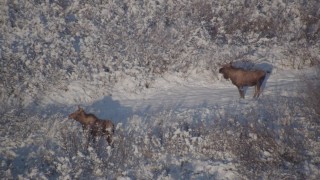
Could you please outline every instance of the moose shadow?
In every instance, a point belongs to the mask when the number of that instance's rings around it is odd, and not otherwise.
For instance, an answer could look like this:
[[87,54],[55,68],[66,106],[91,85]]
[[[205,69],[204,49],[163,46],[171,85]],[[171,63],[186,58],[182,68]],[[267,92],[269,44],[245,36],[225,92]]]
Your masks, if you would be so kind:
[[254,68],[255,69],[259,69],[264,71],[267,72],[266,78],[265,79],[261,87],[262,87],[262,90],[264,90],[266,86],[268,80],[272,72],[273,68],[273,66],[271,64],[267,63],[263,62],[265,63],[260,63],[255,65]]
[[83,104],[81,103],[72,105],[56,104],[50,104],[43,107],[34,103],[26,107],[24,110],[30,114],[38,114],[44,117],[52,116],[56,114],[58,114],[62,115],[66,117],[78,107],[79,104],[82,108],[83,106],[86,111],[86,112],[95,114],[98,118],[104,119],[108,119],[112,120],[115,124],[120,123],[126,123],[127,119],[132,116],[133,113],[132,108],[128,107],[122,106],[119,101],[115,100],[113,100],[111,96],[106,96],[102,99],[96,101],[91,104]]
[[107,96],[100,100],[99,100],[88,106],[86,106],[86,110],[89,112],[94,114],[98,116],[97,117],[104,119],[110,119],[115,123],[126,123],[127,119],[133,114],[132,108],[123,106],[118,102],[120,101],[113,100],[111,96]]

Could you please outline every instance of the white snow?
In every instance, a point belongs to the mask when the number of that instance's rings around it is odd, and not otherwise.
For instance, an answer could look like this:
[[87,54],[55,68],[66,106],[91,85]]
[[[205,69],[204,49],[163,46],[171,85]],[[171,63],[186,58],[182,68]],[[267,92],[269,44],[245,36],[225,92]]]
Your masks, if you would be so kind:
[[[53,124],[48,123],[42,130],[48,130],[47,134],[50,141],[56,141],[72,155],[71,159],[66,156],[59,157],[60,152],[53,149],[49,150],[45,156],[49,161],[53,161],[54,157],[59,156],[54,162],[55,170],[59,172],[62,179],[71,178],[70,174],[77,178],[86,171],[80,162],[93,162],[91,176],[102,177],[107,173],[103,167],[107,163],[109,168],[115,168],[117,163],[122,163],[117,160],[109,162],[121,149],[114,150],[109,145],[101,151],[92,146],[88,147],[86,151],[81,150],[81,144],[85,144],[81,135],[76,135],[83,132],[76,121],[66,119],[67,111],[72,112],[79,104],[86,107],[85,110],[95,113],[98,117],[112,119],[117,125],[114,146],[120,148],[124,148],[122,157],[134,157],[133,161],[125,161],[123,166],[132,168],[121,174],[113,174],[118,179],[128,179],[134,171],[135,177],[149,178],[156,174],[159,179],[176,179],[183,173],[185,178],[196,179],[200,178],[211,179],[237,179],[243,177],[239,172],[237,157],[226,149],[227,146],[223,140],[219,145],[219,139],[229,137],[235,139],[240,137],[236,133],[240,133],[231,129],[221,132],[222,138],[218,133],[202,132],[210,126],[216,130],[215,124],[219,125],[219,118],[226,117],[220,124],[230,123],[241,127],[241,123],[248,124],[249,131],[247,135],[250,142],[261,142],[261,134],[256,130],[257,126],[264,125],[270,115],[261,113],[258,118],[252,121],[243,117],[249,117],[255,108],[262,106],[270,99],[281,97],[294,98],[302,95],[299,90],[302,74],[306,77],[312,77],[314,69],[298,70],[275,70],[267,77],[261,97],[257,99],[252,98],[254,88],[248,87],[246,94],[246,99],[240,99],[236,87],[223,78],[215,79],[211,77],[209,72],[199,73],[192,72],[189,77],[182,77],[176,74],[167,74],[154,80],[152,86],[139,92],[133,92],[127,84],[118,84],[108,93],[103,89],[99,89],[85,82],[76,81],[69,83],[67,91],[54,89],[46,94],[40,103],[38,112],[45,118],[52,119]],[[11,158],[19,158],[20,154],[13,150],[19,145],[13,141],[6,144],[10,146],[1,148],[2,153]],[[64,118],[57,121],[55,117],[50,118],[45,108],[55,105],[58,111],[64,109]],[[286,119],[292,115],[292,111],[286,109],[280,113],[282,117],[275,119],[274,125],[288,124],[292,123]],[[266,162],[275,161],[273,149],[266,149],[261,152],[261,159]],[[34,138],[40,138],[35,134],[30,134],[26,141],[20,144],[20,148],[27,147],[34,142]],[[27,177],[41,177],[42,175],[37,168],[32,168]],[[278,130],[280,139],[285,139],[289,130],[284,128]],[[315,168],[313,164],[307,170],[314,174]],[[139,163],[139,166],[132,166],[125,163]],[[239,119],[234,119],[232,115],[239,116]],[[77,145],[76,140],[83,141]],[[199,131],[200,135],[196,135],[197,128]],[[170,152],[177,153],[172,157]],[[80,167],[76,172],[71,170]],[[130,82],[130,78],[122,82]],[[8,176],[12,171],[5,172]],[[263,108],[257,110],[264,112]],[[305,121],[305,117],[300,120]],[[0,162],[5,165],[5,161]],[[101,158],[101,154],[105,153]]]
[[[112,100],[120,103],[121,107],[128,107],[134,112],[150,113],[160,110],[182,108],[192,108],[204,106],[204,105],[209,107],[217,105],[221,107],[239,101],[239,96],[237,88],[229,81],[221,78],[217,81],[213,79],[209,72],[201,74],[194,73],[185,78],[172,74],[167,74],[155,80],[151,87],[140,92],[131,92],[132,87],[129,84],[133,82],[131,78],[123,81],[115,86],[110,93]],[[98,89],[88,83],[76,81],[68,84],[68,91],[53,91],[43,98],[41,105],[46,106],[52,104],[56,104],[73,106],[82,105],[91,106],[93,103],[101,101],[101,105],[105,107],[102,96],[106,93],[104,89]],[[274,96],[279,95],[287,97],[293,97],[298,96],[301,92],[297,92],[298,84],[303,74],[309,74],[314,72],[314,69],[306,69],[301,71],[295,70],[276,70],[268,75],[261,97],[266,96]],[[246,101],[253,100],[254,88],[249,86],[246,93]]]
[[[311,89],[319,80],[319,29],[319,4],[315,1],[302,2],[298,0],[251,3],[247,1],[188,1],[184,0],[156,1],[67,1],[15,1],[0,1],[0,21],[3,25],[0,29],[0,125],[0,177],[4,179],[306,179],[318,179],[320,164],[319,118],[318,105],[313,103],[312,93],[317,92],[318,88]],[[244,68],[269,70],[260,98],[253,99],[254,87],[246,88],[246,99],[239,99],[238,89],[218,73],[220,66],[231,61]],[[102,119],[110,119],[116,124],[111,147],[103,138],[97,138],[97,143],[89,142],[79,122],[67,117],[79,106]]]
[[[159,147],[159,151],[164,151],[161,140],[153,135],[150,126],[154,120],[147,118],[150,116],[155,116],[155,124],[162,122],[165,128],[173,128],[172,134],[166,133],[163,137],[173,143],[182,143],[186,147],[173,146],[170,148],[178,148],[182,152],[187,151],[197,157],[198,145],[204,146],[208,146],[208,139],[205,137],[195,137],[191,134],[193,129],[190,127],[183,129],[178,127],[184,122],[192,123],[194,117],[189,115],[196,112],[192,109],[201,109],[201,121],[205,120],[204,124],[210,122],[208,119],[214,112],[224,116],[235,113],[239,113],[250,114],[251,108],[259,104],[259,100],[252,98],[254,87],[249,87],[246,93],[246,99],[240,101],[238,92],[235,86],[229,81],[220,78],[216,80],[211,77],[209,72],[200,74],[192,72],[189,77],[182,77],[176,74],[167,74],[155,80],[151,87],[140,92],[132,92],[129,85],[131,78],[123,81],[123,85],[118,84],[111,91],[111,101],[117,102],[119,106],[110,106],[108,100],[104,102],[103,94],[105,93],[103,88],[98,90],[84,82],[77,81],[70,83],[66,92],[59,92],[53,91],[46,96],[41,103],[44,107],[51,104],[56,104],[74,107],[79,104],[89,107],[94,107],[99,109],[92,109],[100,116],[104,114],[100,111],[113,111],[120,112],[124,107],[131,110],[121,119],[117,120],[118,125],[115,131],[121,131],[126,125],[130,133],[139,132],[143,137],[143,143]],[[283,96],[293,98],[302,95],[298,90],[302,75],[312,74],[315,69],[305,69],[303,70],[275,70],[268,76],[260,99]],[[197,159],[189,162],[187,166],[183,166],[182,171],[191,171],[190,178],[198,178],[202,174],[215,177],[215,179],[236,179],[241,177],[236,170],[236,164],[233,162],[223,162]],[[162,176],[163,179],[175,179],[181,170],[173,165],[182,163],[182,159],[174,158],[170,161],[172,173],[168,176]],[[133,144],[130,149],[135,157],[142,157],[146,154],[145,150],[136,144]],[[145,175],[150,174],[153,168],[147,165],[141,167],[141,173]],[[272,156],[269,151],[262,151],[263,157],[270,161],[273,160]],[[258,135],[253,131],[248,134],[252,141],[259,141]],[[62,169],[67,168],[68,163],[61,163],[57,167],[60,172],[67,173]],[[217,150],[216,155],[222,157],[233,157],[227,152],[218,152]],[[103,170],[98,168],[93,172],[97,176],[103,175]],[[159,157],[158,161],[166,161],[162,155],[153,154],[152,157]],[[85,158],[85,155],[78,151],[77,154],[78,158]],[[109,156],[113,153],[109,146],[106,151]],[[91,145],[88,149],[90,153],[96,152]],[[118,179],[128,178],[129,174],[119,176]],[[235,132],[228,130],[226,134],[233,136]],[[169,122],[174,117],[178,119],[174,122]],[[99,157],[93,153],[93,160]],[[170,112],[166,114],[161,115],[162,112]],[[254,128],[254,123],[249,126]],[[119,137],[114,141],[120,141]],[[258,122],[263,123],[259,118]],[[153,137],[149,141],[150,135]],[[95,105],[98,101],[99,106]],[[102,161],[95,160],[97,163]],[[290,115],[284,113],[285,116]],[[59,160],[63,162],[66,160]]]

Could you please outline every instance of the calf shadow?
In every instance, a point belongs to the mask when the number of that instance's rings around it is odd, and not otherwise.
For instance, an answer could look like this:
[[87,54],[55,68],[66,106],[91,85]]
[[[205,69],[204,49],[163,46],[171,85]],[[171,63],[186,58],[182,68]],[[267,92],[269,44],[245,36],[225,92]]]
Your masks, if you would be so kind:
[[97,101],[92,104],[85,107],[86,111],[95,114],[98,118],[103,119],[107,119],[111,120],[115,123],[126,123],[127,119],[133,114],[132,108],[128,107],[122,106],[119,101],[115,100],[113,100],[111,96],[107,96],[102,99]]
[[72,105],[56,104],[50,104],[43,107],[39,106],[41,105],[32,104],[25,108],[23,112],[31,115],[33,114],[37,114],[44,118],[58,114],[63,116],[68,119],[68,115],[73,112],[77,109],[79,105],[84,108],[85,112],[87,113],[91,113],[95,115],[100,119],[105,120],[111,120],[114,124],[121,123],[126,123],[128,118],[132,116],[133,113],[132,108],[128,107],[122,106],[119,101],[115,100],[113,100],[111,96],[107,96],[102,99],[96,101],[91,104],[83,104],[81,103]]

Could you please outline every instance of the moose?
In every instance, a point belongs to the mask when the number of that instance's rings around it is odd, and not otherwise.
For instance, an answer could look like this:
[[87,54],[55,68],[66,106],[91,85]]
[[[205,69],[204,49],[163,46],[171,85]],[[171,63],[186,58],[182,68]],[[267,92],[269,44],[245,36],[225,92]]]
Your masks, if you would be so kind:
[[98,118],[93,114],[89,113],[88,115],[84,110],[84,109],[79,106],[78,105],[78,110],[70,114],[68,118],[73,119],[81,123],[83,130],[84,131],[88,131],[89,135],[88,141],[92,138],[94,143],[95,141],[95,137],[100,136],[106,136],[106,139],[110,146],[112,142],[112,136],[114,133],[114,124],[109,120],[102,120]]
[[219,69],[219,73],[221,73],[225,79],[231,79],[232,84],[234,84],[238,89],[240,94],[240,98],[245,98],[244,91],[243,87],[248,86],[255,86],[255,92],[253,97],[257,99],[260,95],[261,91],[261,87],[265,79],[267,73],[270,73],[260,70],[247,70],[240,68],[235,67],[230,63],[223,66],[223,67]]

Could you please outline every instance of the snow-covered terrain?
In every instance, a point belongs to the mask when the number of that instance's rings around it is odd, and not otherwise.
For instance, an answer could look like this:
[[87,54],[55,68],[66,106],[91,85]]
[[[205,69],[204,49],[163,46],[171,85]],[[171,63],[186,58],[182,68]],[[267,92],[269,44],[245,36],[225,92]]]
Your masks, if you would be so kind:
[[[239,99],[238,91],[230,82],[223,79],[213,81],[208,74],[194,74],[187,80],[178,78],[173,75],[157,80],[155,85],[139,93],[131,93],[125,90],[123,86],[115,87],[108,95],[93,99],[94,93],[103,94],[105,89],[95,90],[91,89],[83,82],[76,82],[70,83],[68,92],[62,92],[55,90],[45,95],[38,105],[34,105],[30,110],[37,113],[33,115],[26,112],[18,115],[14,112],[5,113],[6,124],[2,130],[1,144],[2,162],[2,176],[17,178],[47,178],[58,177],[63,179],[90,177],[100,178],[177,179],[181,178],[192,179],[233,179],[257,177],[267,178],[272,177],[300,177],[299,173],[305,173],[306,177],[313,179],[319,176],[319,167],[318,160],[313,160],[319,149],[319,132],[312,122],[314,112],[309,109],[304,109],[304,105],[300,98],[303,97],[301,77],[313,77],[316,70],[311,68],[300,71],[289,70],[278,72],[274,72],[267,78],[262,96],[258,99],[252,99],[253,88],[248,88],[245,99]],[[85,141],[79,124],[73,120],[67,119],[67,115],[75,110],[79,104],[89,111],[102,118],[110,118],[117,123],[114,148],[107,146],[103,140],[88,149],[84,148]],[[316,133],[316,139],[309,139],[309,133]],[[300,147],[296,147],[296,143],[304,143],[304,140],[312,144],[304,144]],[[252,171],[243,166],[252,166]],[[27,117],[27,121],[19,119]]]
[[[68,87],[68,92],[60,91],[49,92],[40,103],[43,106],[54,105],[69,106],[86,105],[92,111],[102,116],[106,116],[120,121],[120,122],[132,115],[138,113],[149,113],[158,112],[163,110],[185,108],[192,108],[206,106],[210,107],[215,106],[223,107],[231,102],[240,102],[237,88],[221,77],[219,80],[213,80],[211,73],[198,73],[194,72],[186,78],[181,78],[176,75],[169,74],[157,79],[153,85],[141,92],[131,92],[127,90],[133,80],[129,77],[118,84],[110,91],[108,95],[104,95],[104,89],[98,90],[95,86],[91,86],[83,82],[72,82]],[[316,70],[311,68],[303,71],[293,70],[288,70],[276,72],[272,75],[268,74],[264,86],[268,85],[264,90],[262,96],[275,96],[296,97],[299,93],[299,83],[304,73],[311,73]],[[254,88],[248,88],[246,94],[246,100],[255,101],[252,97],[254,93]],[[95,94],[99,94],[102,96],[94,98]]]
[[[305,1],[295,0],[288,1],[282,0],[269,1],[249,0],[232,1],[228,0],[211,1],[195,0],[120,1],[116,0],[105,1],[59,0],[34,1],[6,0],[0,2],[0,161],[0,179],[320,179],[320,96],[319,92],[320,32],[320,3],[316,0]],[[252,98],[254,87],[246,88],[246,99],[239,99],[238,89],[218,73],[220,66],[232,61],[234,65],[247,69],[260,69],[270,72],[264,82],[262,95],[257,99]],[[79,123],[67,117],[76,110],[78,105],[102,119],[111,119],[116,125],[113,147],[107,145],[103,138],[86,146],[87,141]]]

